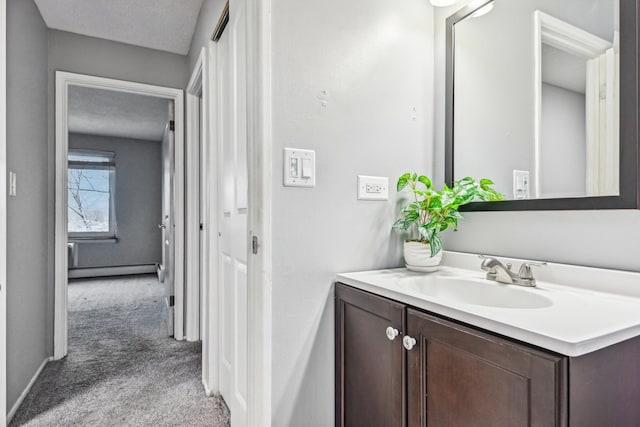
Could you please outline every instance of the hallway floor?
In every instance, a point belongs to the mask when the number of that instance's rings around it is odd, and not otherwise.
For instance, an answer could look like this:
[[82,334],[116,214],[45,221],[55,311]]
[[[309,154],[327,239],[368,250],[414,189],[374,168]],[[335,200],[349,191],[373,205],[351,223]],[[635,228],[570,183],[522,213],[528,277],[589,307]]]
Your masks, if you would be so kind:
[[205,397],[201,379],[201,344],[176,341],[168,337],[163,311],[163,287],[153,275],[70,281],[69,286],[69,352],[65,360],[48,363],[9,425],[18,426],[229,426],[229,413],[221,397]]

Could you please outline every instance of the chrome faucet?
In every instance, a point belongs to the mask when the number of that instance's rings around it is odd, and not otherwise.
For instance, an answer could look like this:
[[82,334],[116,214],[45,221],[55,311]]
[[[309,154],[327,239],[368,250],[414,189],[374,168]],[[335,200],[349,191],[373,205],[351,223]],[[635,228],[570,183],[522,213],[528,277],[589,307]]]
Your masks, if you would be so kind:
[[482,255],[478,255],[482,260],[481,269],[487,272],[486,279],[495,281],[500,283],[513,284],[521,286],[532,287],[536,287],[536,282],[531,269],[531,266],[542,266],[546,265],[546,262],[536,263],[538,262],[523,262],[517,274],[512,271],[510,263],[504,264],[495,258]]

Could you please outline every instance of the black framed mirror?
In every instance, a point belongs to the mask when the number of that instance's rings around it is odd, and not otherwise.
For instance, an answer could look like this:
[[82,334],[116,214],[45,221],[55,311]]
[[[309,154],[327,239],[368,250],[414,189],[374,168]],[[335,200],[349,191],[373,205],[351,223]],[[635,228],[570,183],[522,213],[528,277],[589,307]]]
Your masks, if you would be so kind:
[[475,211],[640,209],[638,129],[639,114],[638,47],[639,0],[524,0],[474,0],[446,19],[446,74],[445,181],[448,185],[466,176],[492,179],[505,197],[504,201],[471,203],[461,210]]

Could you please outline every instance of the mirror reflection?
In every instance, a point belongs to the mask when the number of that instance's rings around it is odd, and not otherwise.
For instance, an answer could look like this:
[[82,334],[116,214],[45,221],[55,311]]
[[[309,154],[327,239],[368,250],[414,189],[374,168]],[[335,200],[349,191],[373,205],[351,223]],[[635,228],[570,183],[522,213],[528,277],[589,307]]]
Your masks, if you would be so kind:
[[619,195],[619,47],[618,0],[476,0],[468,15],[454,25],[453,158],[453,179],[469,176],[487,176],[495,181],[495,188],[508,199],[558,198]]

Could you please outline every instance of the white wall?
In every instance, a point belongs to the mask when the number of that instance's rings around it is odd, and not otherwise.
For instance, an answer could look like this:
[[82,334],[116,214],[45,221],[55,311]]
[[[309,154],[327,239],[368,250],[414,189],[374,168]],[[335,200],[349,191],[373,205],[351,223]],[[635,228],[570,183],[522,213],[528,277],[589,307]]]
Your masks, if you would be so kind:
[[[401,240],[391,227],[397,214],[395,184],[397,177],[408,170],[431,174],[433,157],[433,17],[431,8],[425,0],[392,2],[385,0],[364,0],[309,2],[294,0],[274,0],[273,5],[273,192],[273,338],[272,407],[273,426],[328,426],[334,424],[334,308],[332,283],[337,272],[401,266]],[[282,187],[282,150],[285,146],[316,150],[317,186],[310,189]],[[386,176],[390,178],[390,200],[386,202],[356,201],[356,178],[358,174]]]
[[52,355],[53,351],[53,341],[54,245],[54,219],[55,147],[54,132],[55,116],[54,95],[56,70],[85,74],[182,89],[186,86],[188,80],[187,65],[187,57],[166,52],[55,30],[48,30],[48,43],[49,97],[48,105],[49,129],[49,193],[48,210],[49,220],[49,254],[48,275],[49,303],[48,320],[49,329],[47,347]]
[[[637,255],[640,251],[640,211],[635,210],[619,211],[487,212],[466,213],[458,233],[445,233],[445,248],[449,250],[536,259],[557,262],[634,271],[640,271],[640,260]],[[444,175],[444,130],[445,34],[444,19],[458,8],[446,8],[436,11],[436,51],[435,62],[436,66],[435,155],[438,160],[436,164],[436,176],[442,180]],[[584,3],[579,0],[578,9],[585,10]],[[558,16],[571,22],[570,16]],[[606,20],[595,16],[594,22]],[[598,36],[606,37],[595,31]]]
[[7,227],[8,267],[7,290],[7,410],[12,407],[46,357],[47,317],[47,172],[47,30],[38,10],[32,0],[8,0],[7,5],[7,169],[17,173],[17,196],[8,198]]
[[115,152],[116,170],[115,203],[118,234],[118,241],[114,243],[78,243],[78,268],[153,264],[162,262],[162,234],[157,225],[162,222],[162,163],[161,142],[78,134],[69,134],[69,148]]
[[565,197],[584,196],[586,192],[586,114],[585,95],[552,85],[543,83],[541,109],[542,113],[541,130],[541,148],[540,152],[541,166],[540,175],[541,197]]

